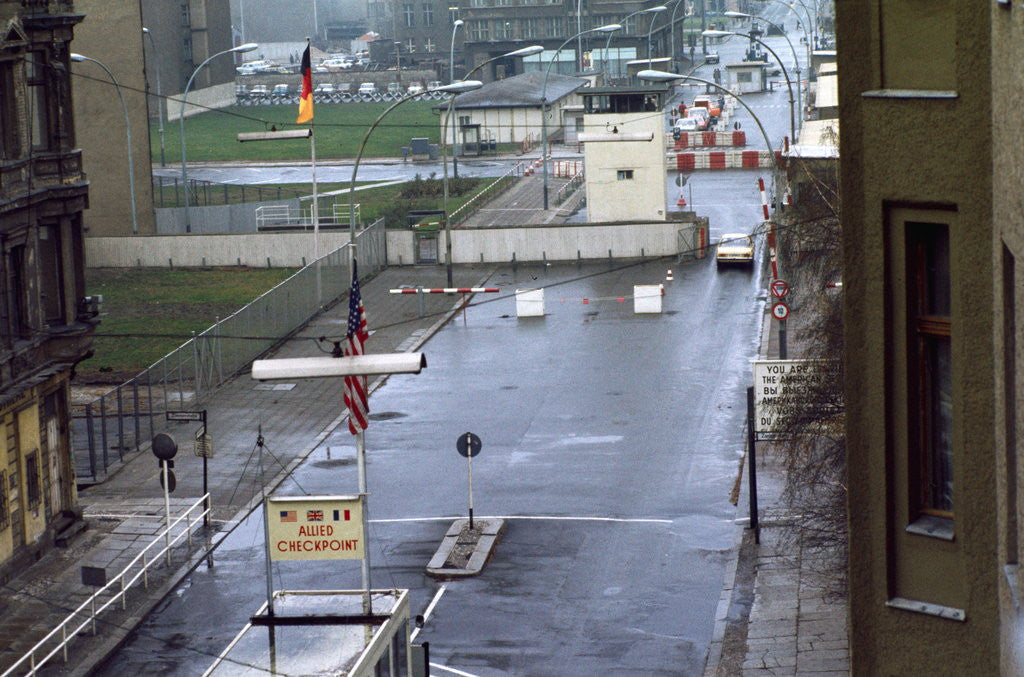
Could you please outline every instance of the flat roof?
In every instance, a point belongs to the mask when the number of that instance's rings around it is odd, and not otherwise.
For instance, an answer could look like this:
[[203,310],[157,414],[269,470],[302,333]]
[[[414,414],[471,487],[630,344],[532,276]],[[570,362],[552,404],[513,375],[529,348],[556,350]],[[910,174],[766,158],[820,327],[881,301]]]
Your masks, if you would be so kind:
[[815,108],[834,108],[838,107],[838,75],[826,75],[818,78],[817,83],[815,103]]
[[[554,73],[550,73],[547,78],[546,91],[544,87],[545,71],[528,71],[515,76],[487,83],[480,89],[459,94],[454,100],[454,109],[472,109],[535,107],[540,107],[543,92],[548,104],[562,99],[588,84],[586,79]],[[433,107],[439,109],[447,109],[447,102]]]
[[790,150],[786,155],[791,157],[814,158],[835,158],[839,156],[839,119],[834,119],[804,121],[800,130],[798,143],[791,146]]

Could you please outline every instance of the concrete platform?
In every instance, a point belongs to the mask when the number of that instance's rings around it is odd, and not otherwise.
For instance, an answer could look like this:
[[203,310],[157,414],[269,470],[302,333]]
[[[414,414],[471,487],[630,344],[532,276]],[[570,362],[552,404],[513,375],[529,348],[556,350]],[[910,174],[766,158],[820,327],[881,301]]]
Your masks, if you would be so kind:
[[469,530],[469,519],[459,519],[454,521],[448,530],[439,548],[426,567],[427,574],[435,578],[448,579],[468,577],[479,575],[490,558],[497,543],[504,529],[504,519],[474,519],[474,530]]

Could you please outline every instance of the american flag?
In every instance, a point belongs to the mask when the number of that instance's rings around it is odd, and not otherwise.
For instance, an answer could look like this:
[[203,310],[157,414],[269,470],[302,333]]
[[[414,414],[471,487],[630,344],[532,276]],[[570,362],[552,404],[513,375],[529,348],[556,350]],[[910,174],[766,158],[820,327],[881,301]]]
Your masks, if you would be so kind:
[[281,522],[296,522],[296,511],[280,511],[279,516]]
[[[355,259],[352,261],[352,281],[350,293],[347,331],[345,346],[343,352],[344,356],[356,356],[364,354],[364,342],[368,336],[367,323],[359,286]],[[349,411],[349,430],[354,435],[360,433],[368,427],[367,415],[368,409],[366,380],[365,376],[344,376],[344,401]]]

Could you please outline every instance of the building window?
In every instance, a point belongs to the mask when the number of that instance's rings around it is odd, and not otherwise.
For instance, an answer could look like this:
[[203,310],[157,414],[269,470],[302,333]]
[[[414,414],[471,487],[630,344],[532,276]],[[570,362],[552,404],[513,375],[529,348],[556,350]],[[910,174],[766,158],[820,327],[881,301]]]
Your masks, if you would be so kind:
[[9,504],[6,477],[6,473],[0,470],[0,532],[10,526]]
[[28,310],[30,306],[28,296],[28,286],[26,262],[26,248],[23,244],[10,247],[8,254],[8,281],[10,317],[10,327],[11,335],[15,338],[27,338],[30,333]]
[[40,295],[47,324],[51,326],[60,326],[65,324],[65,297],[61,239],[59,223],[45,223],[40,225],[38,233],[40,276]]
[[26,493],[29,509],[35,508],[39,505],[40,499],[39,472],[38,451],[33,451],[25,457],[25,471]]
[[507,40],[512,39],[513,34],[511,22],[506,21],[504,22],[498,21],[496,23],[495,38],[501,40]]
[[1017,564],[1019,560],[1019,504],[1018,481],[1019,464],[1017,453],[1017,386],[1017,308],[1015,256],[1004,243],[1002,255],[1003,370],[1003,400],[1005,460],[1004,476],[1006,496],[1006,563]]
[[184,36],[182,43],[182,56],[184,61],[189,64],[193,63],[193,58],[192,41],[191,36]]
[[535,18],[525,18],[520,21],[520,34],[522,38],[527,39],[539,37],[539,19]]
[[453,24],[458,18],[458,7],[448,7],[449,15],[449,24]]
[[633,180],[634,176],[634,170],[617,170],[617,180],[621,181],[626,180]]
[[562,17],[544,17],[546,37],[559,37],[563,34]]
[[404,47],[407,53],[411,54],[416,51],[415,42],[414,38],[411,37],[406,40]]
[[433,5],[430,3],[423,3],[422,8],[424,24],[425,27],[430,27],[434,25],[434,14]]
[[470,39],[473,41],[486,41],[490,39],[489,34],[489,21],[484,20],[482,21],[474,21],[470,23]]
[[434,52],[436,47],[435,43],[432,38],[427,37],[424,42],[424,48],[425,52],[430,53]]
[[31,149],[36,150],[47,150],[51,148],[49,102],[46,73],[47,62],[45,53],[40,50],[29,53],[27,65],[28,74],[27,81],[29,91],[28,96],[29,115],[31,124]]
[[19,134],[15,104],[16,100],[14,93],[14,62],[1,62],[0,67],[0,159],[13,159],[18,157],[20,153]]
[[752,76],[753,74],[750,72],[736,72],[736,83],[751,83],[753,79]]
[[180,9],[181,23],[182,27],[191,27],[190,6],[188,3],[181,3]]
[[953,517],[952,388],[950,245],[948,224],[907,223],[908,321],[908,358],[910,393],[910,465],[912,517],[926,515],[949,518]]

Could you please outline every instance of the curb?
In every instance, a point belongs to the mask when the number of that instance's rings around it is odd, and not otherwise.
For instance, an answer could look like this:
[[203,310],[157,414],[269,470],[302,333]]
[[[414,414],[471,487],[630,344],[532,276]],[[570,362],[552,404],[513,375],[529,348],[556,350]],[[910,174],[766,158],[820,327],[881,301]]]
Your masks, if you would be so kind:
[[459,540],[462,532],[469,525],[469,520],[464,518],[453,521],[437,551],[426,568],[427,574],[435,578],[448,579],[463,578],[479,575],[490,558],[496,545],[504,530],[505,524],[503,519],[476,520],[482,533],[474,545],[474,550],[464,567],[456,567],[444,566],[458,545],[467,545]]

